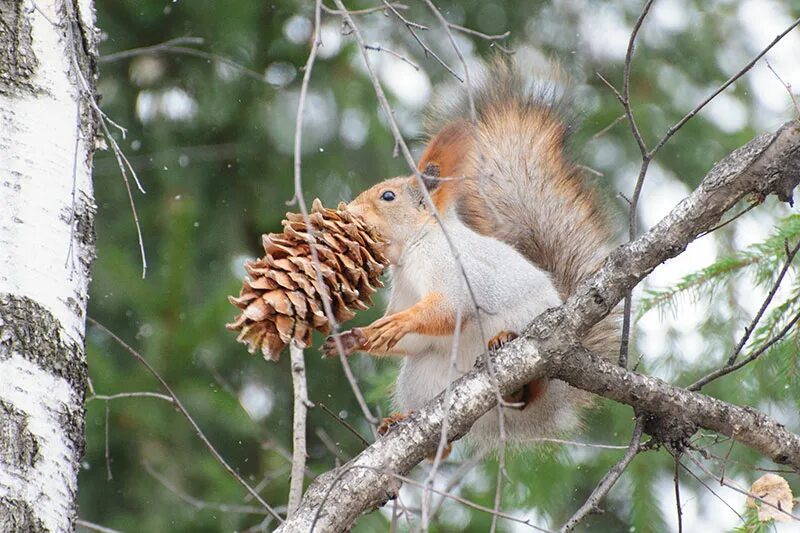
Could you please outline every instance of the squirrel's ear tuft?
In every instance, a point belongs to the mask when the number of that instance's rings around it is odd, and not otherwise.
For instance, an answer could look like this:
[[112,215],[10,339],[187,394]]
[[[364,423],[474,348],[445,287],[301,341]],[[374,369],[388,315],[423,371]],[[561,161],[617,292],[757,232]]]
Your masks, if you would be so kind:
[[464,173],[464,166],[473,145],[472,127],[465,121],[456,121],[446,125],[431,139],[421,157],[417,168],[425,174],[440,177],[455,177]]
[[428,190],[431,191],[435,190],[441,184],[440,175],[440,167],[438,163],[432,162],[428,162],[422,172],[422,180]]

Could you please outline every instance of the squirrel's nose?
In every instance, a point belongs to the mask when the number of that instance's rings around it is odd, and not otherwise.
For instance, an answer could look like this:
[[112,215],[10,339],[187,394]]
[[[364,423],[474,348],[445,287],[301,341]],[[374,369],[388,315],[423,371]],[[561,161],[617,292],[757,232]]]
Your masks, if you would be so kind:
[[356,216],[363,217],[364,213],[364,211],[363,206],[354,202],[352,202],[347,205],[347,211],[351,213]]

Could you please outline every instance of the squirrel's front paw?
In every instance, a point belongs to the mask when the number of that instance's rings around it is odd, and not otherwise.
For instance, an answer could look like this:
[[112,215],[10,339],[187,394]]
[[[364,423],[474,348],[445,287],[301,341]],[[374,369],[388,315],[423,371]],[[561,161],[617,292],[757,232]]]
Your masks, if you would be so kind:
[[381,319],[370,325],[367,329],[367,344],[371,353],[385,353],[392,349],[408,331],[408,325],[407,321],[399,320],[395,314]]
[[367,343],[367,339],[360,327],[336,335],[332,335],[328,337],[322,347],[322,351],[326,357],[333,357],[338,356],[340,348],[344,355],[350,355],[354,352],[365,348]]

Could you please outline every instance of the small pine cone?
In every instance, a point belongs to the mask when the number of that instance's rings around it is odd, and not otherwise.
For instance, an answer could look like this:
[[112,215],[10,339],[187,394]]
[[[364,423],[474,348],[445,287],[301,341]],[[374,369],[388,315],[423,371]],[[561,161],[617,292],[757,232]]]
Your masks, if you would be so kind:
[[[388,262],[383,254],[386,241],[361,219],[346,211],[346,205],[341,203],[336,210],[323,208],[320,200],[314,200],[307,224],[303,214],[289,213],[283,223],[284,233],[263,235],[264,257],[244,264],[247,272],[239,297],[229,297],[229,301],[242,311],[226,328],[240,332],[236,340],[248,345],[250,353],[260,350],[266,359],[277,361],[283,348],[293,341],[300,347],[310,347],[313,329],[329,334],[331,326],[322,298],[327,295],[331,312],[336,323],[346,322],[354,316],[354,309],[367,309],[372,303],[371,297],[381,285],[380,276]],[[313,250],[309,234],[313,234]]]

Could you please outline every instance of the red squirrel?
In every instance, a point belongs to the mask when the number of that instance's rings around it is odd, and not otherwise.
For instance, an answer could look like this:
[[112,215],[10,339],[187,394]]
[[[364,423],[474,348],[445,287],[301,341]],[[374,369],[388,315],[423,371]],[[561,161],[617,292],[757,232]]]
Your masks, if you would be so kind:
[[[610,240],[610,226],[595,194],[564,150],[568,131],[562,110],[564,105],[555,85],[536,86],[510,62],[498,59],[486,68],[481,82],[473,92],[474,120],[467,97],[434,110],[430,122],[439,126],[417,164],[423,180],[413,176],[388,179],[361,193],[347,208],[370,223],[389,241],[386,255],[390,262],[391,297],[385,315],[370,325],[341,333],[338,344],[348,354],[359,350],[377,356],[402,356],[402,365],[395,389],[395,404],[403,414],[420,408],[473,366],[477,356],[514,338],[538,314],[563,302],[581,279],[596,269],[606,254]],[[579,425],[581,408],[589,403],[589,395],[557,380],[535,380],[507,398],[503,411],[507,441],[513,443],[566,433]],[[599,323],[583,340],[585,347],[609,357],[617,350],[618,337],[614,318]],[[498,409],[492,409],[477,421],[469,433],[476,441],[490,447],[498,442]],[[455,327],[460,327],[454,370],[451,364]],[[323,350],[330,355],[337,354],[337,343],[330,337]],[[419,183],[423,181],[438,215],[437,221]],[[399,420],[402,416],[392,416],[387,422]]]

